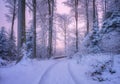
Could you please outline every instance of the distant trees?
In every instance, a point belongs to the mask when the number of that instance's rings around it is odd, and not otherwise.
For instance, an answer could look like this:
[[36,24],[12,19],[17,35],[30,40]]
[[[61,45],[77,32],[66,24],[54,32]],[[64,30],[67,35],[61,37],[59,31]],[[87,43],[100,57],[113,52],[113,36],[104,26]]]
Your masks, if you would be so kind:
[[78,22],[79,14],[78,16],[79,12],[78,14],[79,10],[78,12],[79,7],[78,9],[79,4],[79,0],[68,0],[64,3],[68,6],[71,7],[71,11],[75,12],[74,13],[75,23],[75,40],[76,38],[75,43],[75,48],[76,48],[75,52],[78,52],[78,47],[79,49],[78,45],[79,47],[79,41],[78,37],[79,39],[78,34],[78,30],[79,32],[78,27]]
[[60,31],[62,34],[64,38],[64,47],[65,55],[67,50],[67,45],[68,31],[66,31],[70,29],[68,27],[70,23],[70,17],[66,14],[62,14],[64,15],[58,15],[58,19],[57,20],[59,25],[58,25],[61,29],[63,31]]
[[[84,35],[92,35],[90,36],[91,44],[92,46],[90,47],[98,47],[97,44],[99,40],[98,37],[99,23],[100,17],[99,19],[100,14],[104,16],[106,15],[107,16],[102,18],[107,19],[107,17],[111,16],[113,10],[114,11],[119,11],[120,7],[119,5],[120,1],[118,0],[113,0],[109,1],[105,0],[102,0],[98,2],[98,0],[67,0],[67,1],[63,3],[67,6],[71,8],[70,16],[69,14],[68,16],[64,14],[57,17],[56,18],[57,15],[55,10],[56,4],[55,0],[3,0],[7,2],[7,4],[6,6],[9,10],[9,14],[6,15],[11,23],[11,30],[10,35],[9,42],[12,42],[12,46],[16,46],[15,43],[14,33],[14,29],[15,19],[17,15],[18,17],[18,36],[17,34],[18,42],[18,54],[19,52],[23,46],[23,44],[26,44],[27,47],[25,48],[28,48],[28,52],[30,51],[32,55],[31,56],[32,58],[36,58],[38,56],[42,58],[46,58],[44,57],[51,58],[53,55],[53,53],[56,48],[54,47],[57,45],[56,42],[57,36],[56,36],[58,32],[63,32],[64,36],[63,38],[64,42],[65,53],[67,52],[67,48],[74,52],[72,53],[77,53],[79,50],[80,40],[81,36],[84,37]],[[25,26],[26,20],[25,14],[26,10],[26,5],[29,9],[31,10],[29,10],[32,15],[32,19],[30,24],[31,26],[26,31],[26,24]],[[56,31],[55,26],[58,25],[58,24],[62,31]],[[103,4],[104,9],[101,9],[101,11],[98,7],[100,6],[101,8]],[[79,22],[87,23],[82,27],[83,24]],[[78,33],[82,31],[84,34]],[[70,22],[69,18],[73,20]],[[81,30],[84,29],[85,31]],[[67,27],[70,26],[70,28]],[[30,32],[28,31],[29,29],[30,31]],[[27,36],[26,34],[27,31]],[[97,50],[96,48],[94,49]],[[112,9],[111,7],[112,5]],[[18,8],[18,12],[17,10]],[[69,32],[69,36],[68,34]]]

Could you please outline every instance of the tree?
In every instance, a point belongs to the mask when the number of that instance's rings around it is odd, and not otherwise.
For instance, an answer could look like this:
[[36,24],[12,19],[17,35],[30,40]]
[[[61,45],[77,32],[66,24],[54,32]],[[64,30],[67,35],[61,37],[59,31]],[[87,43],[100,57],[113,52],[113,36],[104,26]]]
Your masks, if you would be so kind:
[[6,32],[4,27],[3,26],[0,30],[0,57],[3,59],[8,60],[8,44],[9,46],[8,41],[7,32]]
[[25,32],[26,34],[25,29],[25,1],[27,0],[19,0],[18,3],[18,50],[20,50],[25,42],[26,42],[26,35]]
[[89,0],[85,0],[86,13],[86,28],[87,26],[86,36],[89,32],[89,9],[88,11],[89,5]]
[[70,17],[66,14],[59,15],[58,13],[57,17],[58,15],[58,20],[57,18],[58,22],[59,25],[58,26],[60,27],[62,31],[59,30],[59,32],[61,32],[64,38],[64,49],[66,55],[67,47],[67,38],[68,34],[67,36],[68,31],[66,30],[68,30],[68,26],[70,23]]
[[53,42],[52,40],[53,40],[52,34],[53,36],[53,23],[54,9],[54,0],[48,0],[48,6],[49,20],[49,31],[48,44],[48,58],[49,58],[53,55],[52,51],[53,53],[53,44],[52,46]]
[[76,48],[75,52],[78,52],[79,41],[78,37],[79,39],[78,34],[78,17],[79,19],[78,13],[79,15],[78,11],[79,7],[78,9],[79,4],[79,0],[68,0],[64,3],[68,6],[71,7],[71,11],[74,13],[75,23],[75,40],[76,38],[75,43],[75,48]]
[[16,12],[17,8],[17,1],[19,0],[5,0],[6,4],[7,2],[6,6],[9,10],[9,14],[6,14],[6,17],[9,19],[7,20],[11,22],[11,30],[10,39],[13,40],[14,36],[14,26],[17,10]]
[[106,16],[107,6],[107,0],[104,0],[104,13]]
[[76,27],[76,52],[78,52],[78,43],[79,45],[78,36],[78,0],[75,0],[75,15]]
[[17,54],[16,49],[15,43],[12,39],[12,42],[9,38],[8,34],[3,26],[2,28],[1,26],[0,31],[0,57],[3,59],[8,61],[15,60],[16,56],[16,52]]
[[92,33],[90,37],[91,43],[90,47],[90,51],[94,52],[95,53],[99,52],[100,50],[99,46],[98,45],[99,39],[100,41],[98,32],[99,30],[98,23],[97,10],[96,4],[96,0],[93,0],[93,24]]
[[33,2],[33,56],[35,59],[36,55],[36,0],[32,0]]

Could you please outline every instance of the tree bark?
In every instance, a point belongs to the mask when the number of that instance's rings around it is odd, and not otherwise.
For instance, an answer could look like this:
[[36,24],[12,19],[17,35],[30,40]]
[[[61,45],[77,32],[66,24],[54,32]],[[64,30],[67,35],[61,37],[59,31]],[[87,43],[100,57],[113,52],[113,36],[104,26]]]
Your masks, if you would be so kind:
[[18,5],[18,49],[20,49],[26,41],[26,37],[25,28],[25,1],[27,0],[19,0]]
[[87,29],[85,37],[89,32],[89,12],[88,8],[89,4],[89,0],[86,0],[86,25]]
[[33,58],[36,58],[36,0],[32,0],[33,4]]
[[11,28],[11,32],[10,39],[13,40],[14,29],[14,25],[16,13],[16,0],[14,0],[14,5],[13,12],[12,21]]
[[78,0],[75,0],[75,20],[76,24],[75,22],[76,28],[76,34],[75,32],[76,36],[76,52],[78,52]]
[[48,4],[49,18],[49,32],[48,45],[48,58],[52,57],[53,53],[53,44],[52,46],[53,42],[52,39],[53,41],[53,35],[52,37],[53,31],[53,23],[54,9],[54,0],[48,0]]
[[93,26],[96,20],[96,12],[95,9],[96,11],[95,7],[96,9],[95,5],[95,1],[97,0],[93,0]]
[[106,17],[107,5],[107,0],[105,0],[104,4],[105,2],[104,6],[105,4],[105,6],[104,13],[105,11],[105,15]]

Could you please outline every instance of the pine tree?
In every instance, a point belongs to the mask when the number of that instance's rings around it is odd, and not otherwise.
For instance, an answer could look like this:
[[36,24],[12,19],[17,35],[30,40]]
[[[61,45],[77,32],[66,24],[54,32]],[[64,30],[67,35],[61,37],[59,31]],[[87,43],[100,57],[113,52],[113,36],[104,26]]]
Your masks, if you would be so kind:
[[0,56],[2,59],[11,61],[16,59],[16,52],[17,54],[16,49],[15,42],[12,42],[14,41],[9,38],[11,37],[8,37],[8,33],[6,31],[4,27],[3,26],[0,30]]
[[0,56],[2,59],[9,60],[7,59],[8,53],[8,41],[7,32],[6,32],[4,27],[3,26],[0,30]]
[[98,31],[99,32],[98,20],[97,13],[96,0],[93,0],[93,24],[92,33],[90,37],[91,42],[90,49],[91,52],[96,53],[100,51],[100,49],[98,45],[99,39],[100,41],[99,35]]

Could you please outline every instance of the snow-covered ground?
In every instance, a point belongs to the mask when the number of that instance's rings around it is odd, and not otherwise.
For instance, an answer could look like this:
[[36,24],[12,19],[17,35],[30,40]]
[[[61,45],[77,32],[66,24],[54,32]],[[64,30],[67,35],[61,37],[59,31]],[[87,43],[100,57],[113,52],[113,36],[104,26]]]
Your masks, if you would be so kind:
[[[73,59],[69,59],[53,60],[37,61],[39,60],[27,60],[16,65],[9,67],[0,68],[0,84],[120,84],[119,82],[120,78],[120,55],[104,54],[97,54],[81,55],[78,53]],[[111,70],[111,65],[110,67],[109,60],[111,63],[111,58],[112,60],[113,58],[112,62],[114,62],[112,66],[113,73],[111,73],[110,74],[109,69]],[[104,64],[105,68],[100,71],[101,70],[101,66],[103,66]],[[101,74],[95,73],[95,71],[97,71],[99,70]],[[101,78],[102,80],[102,81],[98,79]],[[108,63],[107,65],[105,64]],[[94,72],[94,76],[93,74]],[[79,57],[80,56],[82,57]]]

